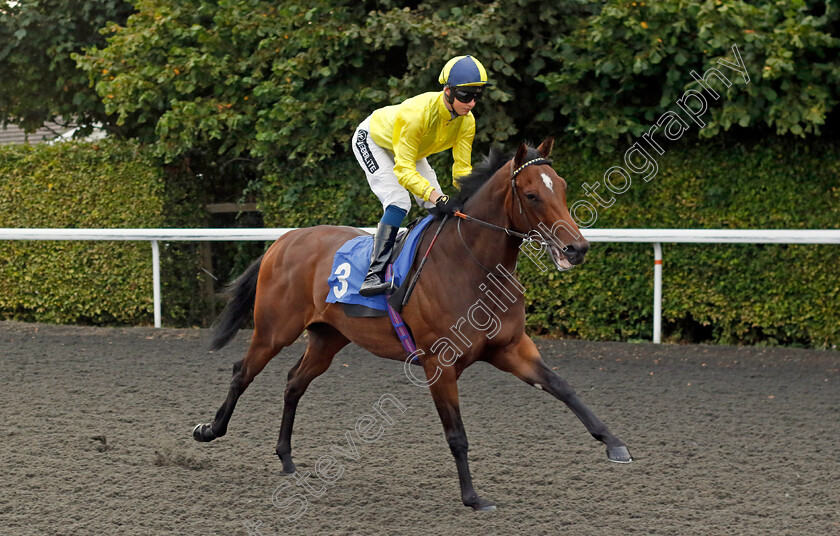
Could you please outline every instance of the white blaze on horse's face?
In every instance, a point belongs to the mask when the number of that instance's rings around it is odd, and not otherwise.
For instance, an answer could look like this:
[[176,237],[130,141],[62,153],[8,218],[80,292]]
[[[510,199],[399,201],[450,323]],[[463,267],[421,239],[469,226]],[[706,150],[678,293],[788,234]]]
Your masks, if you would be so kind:
[[553,182],[551,178],[545,173],[543,172],[541,175],[543,181],[547,188],[553,192],[554,192]]

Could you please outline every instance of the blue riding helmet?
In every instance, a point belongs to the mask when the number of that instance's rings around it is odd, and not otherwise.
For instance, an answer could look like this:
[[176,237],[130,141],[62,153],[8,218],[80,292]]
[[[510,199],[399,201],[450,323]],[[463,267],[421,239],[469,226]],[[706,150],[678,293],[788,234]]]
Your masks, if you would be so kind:
[[488,79],[486,70],[478,60],[469,55],[453,57],[446,64],[440,73],[439,82],[445,86],[452,88],[459,86],[476,86],[481,87],[493,84]]

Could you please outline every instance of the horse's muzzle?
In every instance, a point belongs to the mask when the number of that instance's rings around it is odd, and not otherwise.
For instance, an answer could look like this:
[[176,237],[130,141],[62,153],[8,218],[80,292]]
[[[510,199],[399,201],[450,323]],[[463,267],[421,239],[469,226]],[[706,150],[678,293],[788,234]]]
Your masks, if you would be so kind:
[[565,271],[569,270],[575,266],[583,263],[585,255],[590,246],[588,241],[583,240],[569,245],[562,249],[553,244],[550,245],[550,249],[551,257],[558,271]]
[[584,239],[578,242],[568,245],[565,250],[564,253],[567,258],[572,265],[578,265],[584,263],[584,258],[590,247],[589,242]]

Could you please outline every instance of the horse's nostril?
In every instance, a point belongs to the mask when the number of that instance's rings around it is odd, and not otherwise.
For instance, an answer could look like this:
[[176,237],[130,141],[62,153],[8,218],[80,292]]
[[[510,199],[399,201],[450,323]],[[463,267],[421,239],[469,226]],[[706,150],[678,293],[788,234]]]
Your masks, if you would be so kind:
[[588,241],[584,241],[582,242],[572,246],[577,253],[582,256],[586,254],[590,247],[590,245]]
[[572,244],[567,245],[563,252],[571,259],[582,259],[588,250],[589,248],[589,243],[580,245]]

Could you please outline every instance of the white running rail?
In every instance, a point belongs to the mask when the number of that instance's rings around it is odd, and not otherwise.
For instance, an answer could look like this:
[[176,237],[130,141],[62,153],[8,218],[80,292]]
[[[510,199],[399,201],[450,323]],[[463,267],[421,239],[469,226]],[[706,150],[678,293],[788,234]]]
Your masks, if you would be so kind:
[[[661,343],[662,243],[721,243],[810,244],[840,244],[840,230],[746,230],[724,229],[705,230],[701,229],[581,229],[584,236],[591,242],[619,242],[652,243],[654,248],[654,314],[653,343]],[[155,327],[161,327],[161,300],[160,287],[159,242],[182,241],[259,241],[274,240],[295,228],[255,229],[20,229],[0,228],[0,240],[89,240],[112,241],[150,241],[152,247],[154,314]],[[360,228],[369,233],[374,232],[374,228]]]

